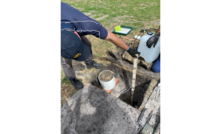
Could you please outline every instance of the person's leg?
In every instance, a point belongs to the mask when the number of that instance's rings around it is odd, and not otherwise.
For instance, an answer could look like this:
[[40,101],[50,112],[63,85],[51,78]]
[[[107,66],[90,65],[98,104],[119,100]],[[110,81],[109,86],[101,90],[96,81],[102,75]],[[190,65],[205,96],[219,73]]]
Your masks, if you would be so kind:
[[81,35],[82,42],[87,45],[90,49],[91,52],[89,56],[85,61],[86,64],[88,69],[95,68],[99,69],[103,67],[104,66],[100,63],[96,63],[96,62],[92,60],[93,53],[92,52],[92,47],[91,42],[86,38],[88,37],[82,36]]
[[73,69],[72,63],[72,59],[68,59],[61,57],[61,62],[64,73],[66,77],[66,79],[70,80],[70,78],[75,78],[75,71]]
[[61,57],[61,61],[62,67],[66,77],[66,79],[70,80],[71,84],[75,87],[75,89],[79,90],[79,89],[83,88],[84,85],[77,79],[75,75],[75,71],[73,69],[72,63],[72,59],[68,59]]
[[153,64],[152,68],[153,72],[157,73],[161,72],[161,58],[160,56],[154,64]]
[[90,64],[92,61],[92,57],[93,55],[91,45],[92,47],[91,42],[86,38],[88,37],[82,36],[81,35],[82,42],[87,45],[90,49],[90,53],[89,57],[85,60],[85,64],[86,63]]

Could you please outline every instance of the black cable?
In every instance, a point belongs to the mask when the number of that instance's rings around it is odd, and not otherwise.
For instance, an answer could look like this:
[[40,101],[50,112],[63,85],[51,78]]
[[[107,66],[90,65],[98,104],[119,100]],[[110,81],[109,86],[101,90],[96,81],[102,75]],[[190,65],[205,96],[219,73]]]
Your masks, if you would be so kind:
[[[139,37],[139,35],[141,37],[144,33],[144,32],[140,32],[140,33],[137,37],[137,38],[136,37],[133,44],[135,44],[136,39]],[[143,33],[141,36],[140,35],[142,33]]]

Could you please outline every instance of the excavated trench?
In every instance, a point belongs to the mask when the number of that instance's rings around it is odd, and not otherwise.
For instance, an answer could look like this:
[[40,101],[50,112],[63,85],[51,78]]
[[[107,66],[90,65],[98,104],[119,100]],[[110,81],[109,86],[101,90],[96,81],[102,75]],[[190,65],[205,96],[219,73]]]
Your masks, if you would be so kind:
[[[130,88],[132,84],[132,74],[131,70],[126,69],[119,65],[115,64],[111,64],[107,67],[105,67],[101,70],[95,75],[94,75],[92,79],[91,84],[97,87],[99,87],[101,86],[97,77],[98,77],[98,74],[104,70],[110,70],[114,72],[114,76],[119,80],[119,82],[115,88],[112,91],[111,95],[112,95],[116,97],[130,105],[131,105],[131,88]],[[138,73],[136,77],[136,81],[134,95],[134,99],[133,104],[132,106],[137,108],[140,107],[144,97],[144,93],[145,93],[150,82],[151,78],[149,77]],[[128,92],[124,93],[123,92],[127,91]],[[122,92],[124,94],[121,94]]]
[[[158,133],[159,128],[160,124],[160,119],[159,104],[160,100],[155,100],[156,88],[154,89],[156,83],[160,78],[160,74],[152,72],[151,69],[152,63],[145,63],[143,59],[138,59],[138,63],[135,86],[133,101],[131,104],[131,91],[132,81],[133,59],[130,55],[121,49],[117,47],[116,49],[108,50],[107,55],[107,59],[112,63],[105,66],[97,72],[92,73],[92,76],[88,82],[88,83],[92,83],[86,86],[81,90],[74,94],[62,108],[61,113],[61,134],[70,134],[89,133],[94,134],[107,132],[118,133],[138,133],[144,126],[146,122],[152,126],[155,131],[154,134]],[[98,75],[105,70],[109,70],[114,73],[114,77],[118,79],[119,83],[113,89],[109,96],[109,94],[102,91],[100,83],[98,79]],[[132,44],[133,46],[127,44],[131,47],[136,49],[139,44]],[[142,117],[149,120],[140,120],[140,117]],[[148,104],[148,108],[144,108],[144,104]]]
[[[114,72],[114,74],[115,78],[119,79],[119,82],[117,86],[113,89],[111,95],[115,96],[116,97],[130,105],[131,105],[131,89],[129,89],[131,87],[132,83],[133,58],[129,55],[129,54],[120,48],[118,47],[108,50],[107,55],[107,60],[111,61],[111,64],[107,66],[102,68],[97,74],[94,74],[91,80],[91,84],[97,87],[100,87],[100,84],[98,78],[97,78],[100,72],[104,70],[110,70]],[[160,74],[152,72],[151,69],[152,63],[146,63],[142,58],[138,58],[138,63],[135,87],[134,96],[134,98],[132,106],[136,108],[139,108],[142,102],[144,97],[144,93],[145,93],[152,78],[157,80],[160,78]],[[137,49],[138,45],[138,43],[132,43],[128,44],[131,48]],[[128,91],[125,93],[122,92]],[[119,94],[122,93],[123,93],[124,94]]]

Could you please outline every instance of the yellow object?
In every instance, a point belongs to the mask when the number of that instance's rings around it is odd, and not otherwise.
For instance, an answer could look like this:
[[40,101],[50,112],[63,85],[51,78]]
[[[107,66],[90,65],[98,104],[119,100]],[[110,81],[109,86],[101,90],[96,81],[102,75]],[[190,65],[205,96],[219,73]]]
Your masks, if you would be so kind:
[[76,54],[74,58],[78,58],[76,57],[80,56],[80,53],[79,53],[77,54]]
[[121,31],[121,26],[119,25],[120,26],[115,26],[115,32]]

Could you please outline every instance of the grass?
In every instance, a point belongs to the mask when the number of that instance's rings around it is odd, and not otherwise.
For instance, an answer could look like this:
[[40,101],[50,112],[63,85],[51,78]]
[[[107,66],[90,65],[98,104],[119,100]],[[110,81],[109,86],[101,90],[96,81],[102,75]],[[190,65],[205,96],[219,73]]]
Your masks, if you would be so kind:
[[[74,7],[85,14],[101,23],[108,31],[113,31],[115,26],[120,25],[124,25],[134,27],[134,28],[127,36],[127,38],[132,38],[140,33],[140,28],[146,27],[153,28],[158,28],[160,20],[160,0],[104,0],[60,0]],[[115,47],[114,45],[109,42],[97,38],[91,35],[87,35],[88,39],[91,41],[93,54],[94,55],[93,59],[105,65],[109,63],[109,62],[105,60],[107,49]],[[65,100],[76,92],[73,88],[69,81],[65,77],[63,71],[61,71],[61,96],[62,104]],[[121,36],[120,34],[116,36]]]
[[159,27],[157,26],[159,25],[147,23],[155,20],[159,20],[160,18],[160,0],[126,0],[128,1],[122,0],[76,0],[78,1],[70,0],[62,0],[62,2],[65,2],[79,10],[84,13],[88,13],[93,12],[89,16],[96,20],[96,19],[105,15],[109,15],[104,19],[100,20],[98,20],[104,27],[109,28],[113,28],[111,23],[125,24],[129,24],[134,27],[137,28],[141,27],[145,24],[144,23],[153,27],[155,28]]

